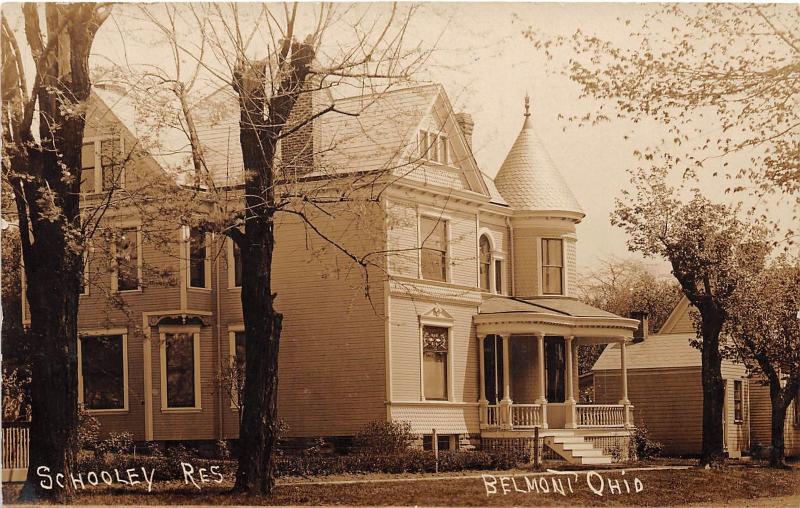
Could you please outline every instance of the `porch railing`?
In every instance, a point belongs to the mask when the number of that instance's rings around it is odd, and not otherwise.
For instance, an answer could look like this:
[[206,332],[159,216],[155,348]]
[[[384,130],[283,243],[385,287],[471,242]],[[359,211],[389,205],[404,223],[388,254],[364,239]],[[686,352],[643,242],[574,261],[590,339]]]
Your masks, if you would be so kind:
[[542,423],[541,413],[541,406],[537,404],[514,404],[511,406],[512,424],[513,428],[525,429],[537,427],[540,427]]
[[2,429],[2,481],[19,481],[25,478],[28,466],[29,454],[29,422],[4,422]]
[[487,408],[487,418],[486,425],[489,427],[495,427],[499,426],[500,422],[499,415],[499,405],[489,405]]
[[578,427],[591,427],[595,428],[614,427],[623,427],[625,423],[624,411],[626,406],[620,405],[576,405]]

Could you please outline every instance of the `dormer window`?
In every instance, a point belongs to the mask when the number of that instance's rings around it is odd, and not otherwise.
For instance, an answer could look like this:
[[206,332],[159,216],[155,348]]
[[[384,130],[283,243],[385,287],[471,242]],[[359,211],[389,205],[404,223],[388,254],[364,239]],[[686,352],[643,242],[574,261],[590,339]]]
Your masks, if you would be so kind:
[[542,293],[546,295],[563,295],[563,239],[542,239]]
[[422,130],[419,136],[419,155],[421,159],[430,161],[445,165],[449,164],[449,146],[447,137],[439,133]]

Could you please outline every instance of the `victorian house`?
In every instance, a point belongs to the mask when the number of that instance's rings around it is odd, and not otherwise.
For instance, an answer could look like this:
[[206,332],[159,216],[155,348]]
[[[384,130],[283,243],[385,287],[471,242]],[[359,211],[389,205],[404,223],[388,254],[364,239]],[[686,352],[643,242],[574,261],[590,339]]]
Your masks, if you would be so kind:
[[[393,176],[381,193],[381,215],[355,226],[344,212],[324,226],[347,246],[372,241],[384,270],[373,270],[367,291],[361,276],[336,249],[327,248],[299,221],[288,219],[278,223],[273,285],[284,320],[279,363],[279,411],[290,437],[347,438],[373,420],[407,421],[427,446],[435,428],[440,447],[491,446],[525,442],[537,430],[551,449],[573,463],[608,463],[612,449],[624,449],[632,419],[626,376],[626,346],[640,323],[580,303],[576,298],[577,225],[585,215],[535,131],[535,118],[525,100],[525,114],[508,118],[522,127],[494,180],[480,170],[471,151],[473,124],[469,114],[455,112],[442,86],[430,85],[335,100],[337,110],[320,116],[284,144],[284,156],[292,143],[313,146],[312,165],[362,175],[384,170]],[[97,416],[104,431],[130,431],[138,441],[216,440],[237,438],[238,420],[235,397],[220,386],[226,366],[244,361],[238,251],[225,237],[174,224],[172,248],[150,243],[134,209],[109,210],[107,221],[117,264],[99,255],[87,255],[88,283],[80,304],[80,398],[86,409]],[[123,95],[97,90],[89,117],[84,154],[86,200],[105,187],[107,170],[103,155],[108,145],[133,146],[145,133]],[[238,142],[238,113],[211,115],[198,130],[217,188],[240,194],[242,166]],[[578,393],[578,358],[582,345],[614,343],[622,381],[604,404],[580,404]],[[118,175],[122,187],[148,172],[171,172],[183,159],[146,153]],[[154,286],[143,281],[148,266],[176,273],[173,280]],[[316,108],[314,101],[334,99],[308,94],[314,100],[297,107]],[[307,178],[325,179],[325,172],[310,171]],[[108,306],[109,294],[125,305]]]

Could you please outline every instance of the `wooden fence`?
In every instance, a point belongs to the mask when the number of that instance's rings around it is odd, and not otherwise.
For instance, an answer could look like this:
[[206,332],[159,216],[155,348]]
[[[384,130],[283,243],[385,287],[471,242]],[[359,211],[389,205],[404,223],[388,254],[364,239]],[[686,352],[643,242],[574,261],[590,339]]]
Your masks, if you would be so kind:
[[26,476],[29,460],[29,422],[4,422],[2,428],[2,481],[7,482],[24,481]]

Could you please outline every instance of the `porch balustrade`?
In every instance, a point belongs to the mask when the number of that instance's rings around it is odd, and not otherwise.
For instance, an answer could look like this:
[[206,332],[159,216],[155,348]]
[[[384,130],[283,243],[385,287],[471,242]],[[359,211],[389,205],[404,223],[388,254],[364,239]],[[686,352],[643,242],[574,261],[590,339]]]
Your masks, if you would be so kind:
[[576,405],[577,413],[578,427],[591,428],[603,428],[624,427],[626,422],[625,419],[625,413],[626,407],[622,404],[614,405]]
[[541,427],[542,421],[542,415],[541,406],[537,404],[512,404],[511,408],[512,422],[513,428],[526,429],[530,428]]
[[499,427],[500,423],[499,414],[500,409],[498,405],[488,405],[486,411],[486,420],[485,424],[489,427]]

